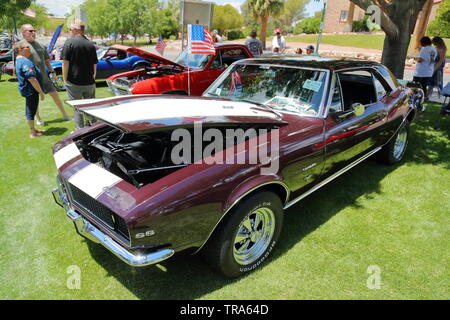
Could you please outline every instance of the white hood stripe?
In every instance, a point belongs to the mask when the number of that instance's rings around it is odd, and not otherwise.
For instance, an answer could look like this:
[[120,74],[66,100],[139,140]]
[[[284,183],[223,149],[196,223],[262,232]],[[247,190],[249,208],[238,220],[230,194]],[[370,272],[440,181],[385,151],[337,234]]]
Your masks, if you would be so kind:
[[71,160],[80,155],[80,152],[75,143],[71,143],[58,151],[54,154],[54,158],[56,165],[58,169]]
[[162,99],[157,99],[134,101],[123,103],[108,107],[93,108],[85,111],[87,113],[95,117],[113,124],[170,118],[197,117],[217,117],[221,116],[254,117],[262,117],[276,119],[277,115],[269,111],[255,109],[253,104],[242,102],[192,99]]
[[91,164],[86,167],[82,169],[69,178],[69,182],[95,199],[99,196],[107,189],[122,181],[121,178],[94,164]]

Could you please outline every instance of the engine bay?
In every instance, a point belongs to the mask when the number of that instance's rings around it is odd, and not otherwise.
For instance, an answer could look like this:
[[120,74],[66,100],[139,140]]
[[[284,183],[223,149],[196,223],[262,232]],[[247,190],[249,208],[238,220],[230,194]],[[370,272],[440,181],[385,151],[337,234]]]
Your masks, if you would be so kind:
[[114,82],[121,86],[125,86],[130,87],[134,83],[149,79],[159,77],[170,75],[177,74],[181,72],[179,69],[173,68],[169,66],[168,67],[154,66],[145,66],[145,70],[142,70],[138,75],[127,77],[120,77],[114,80]]
[[[180,154],[177,148],[178,163],[174,163],[172,153],[175,147],[180,144],[180,140],[171,138],[175,129],[170,129],[148,133],[141,133],[125,132],[109,125],[99,129],[76,138],[75,142],[84,159],[98,165],[120,177],[138,188],[158,180],[174,172],[199,160],[195,158],[195,143],[190,141],[188,145],[188,157]],[[213,129],[219,130],[225,139],[219,142],[214,142],[217,147],[212,154],[216,153],[236,144],[238,140],[235,136],[229,137],[226,129],[240,129],[244,130],[253,129],[256,137],[261,128],[270,129],[266,124],[260,125],[253,125],[249,124],[244,126],[220,126]],[[206,147],[211,145],[211,141],[202,141],[202,154]],[[186,128],[191,136],[195,137],[194,128]],[[251,137],[246,137],[244,141],[248,141]]]

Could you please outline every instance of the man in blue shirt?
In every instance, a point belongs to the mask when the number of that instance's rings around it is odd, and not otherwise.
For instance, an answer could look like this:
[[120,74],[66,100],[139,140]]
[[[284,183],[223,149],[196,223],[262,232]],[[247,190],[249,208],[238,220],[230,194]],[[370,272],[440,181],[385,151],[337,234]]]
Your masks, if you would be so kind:
[[16,61],[15,65],[16,71],[16,76],[18,80],[18,88],[20,93],[26,100],[26,106],[25,110],[26,118],[30,131],[30,138],[34,138],[41,137],[44,131],[35,129],[34,120],[38,107],[39,99],[44,100],[45,96],[42,86],[42,77],[38,68],[28,59],[31,54],[30,45],[25,41],[20,41],[15,46]]

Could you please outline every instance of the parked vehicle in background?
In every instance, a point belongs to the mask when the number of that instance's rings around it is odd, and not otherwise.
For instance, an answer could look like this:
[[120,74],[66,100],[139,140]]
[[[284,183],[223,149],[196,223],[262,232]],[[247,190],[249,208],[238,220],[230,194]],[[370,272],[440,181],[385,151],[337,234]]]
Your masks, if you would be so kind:
[[128,52],[142,57],[152,62],[151,66],[147,66],[141,70],[117,74],[107,79],[107,84],[115,95],[140,94],[172,94],[200,96],[219,75],[230,65],[234,62],[243,59],[254,57],[245,45],[225,43],[227,44],[215,44],[216,54],[202,54],[188,55],[186,48],[173,62],[138,48],[129,48]]
[[[422,89],[402,87],[384,65],[373,62],[292,56],[246,59],[233,64],[208,88],[202,97],[190,97],[159,95],[135,95],[84,101],[68,101],[72,106],[100,121],[92,126],[76,132],[56,144],[53,149],[58,175],[58,188],[53,190],[55,201],[62,206],[80,234],[102,245],[131,266],[142,266],[157,263],[170,257],[175,253],[189,248],[202,253],[213,267],[228,277],[235,277],[251,272],[267,260],[279,239],[283,222],[283,211],[369,157],[376,154],[383,163],[392,164],[401,162],[408,144],[409,128],[423,99]],[[186,148],[180,156],[180,132],[189,138]]]
[[[98,80],[107,78],[112,75],[126,71],[140,69],[150,65],[149,61],[141,57],[128,53],[129,47],[120,45],[114,45],[108,48],[97,48],[97,55],[98,59],[96,79]],[[56,87],[64,91],[64,85],[62,79],[62,61],[51,61],[52,66],[57,75]]]

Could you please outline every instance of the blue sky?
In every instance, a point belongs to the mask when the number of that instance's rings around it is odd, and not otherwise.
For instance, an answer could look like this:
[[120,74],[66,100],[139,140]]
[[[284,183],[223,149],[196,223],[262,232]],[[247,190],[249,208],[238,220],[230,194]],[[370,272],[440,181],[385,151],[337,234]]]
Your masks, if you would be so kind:
[[[45,6],[48,10],[48,12],[52,13],[58,16],[63,16],[70,11],[71,6],[76,6],[84,2],[84,0],[37,0],[36,3]],[[320,0],[320,2],[316,2],[312,1],[306,8],[308,15],[311,16],[315,12],[321,10],[323,5],[323,0]],[[226,4],[230,4],[237,8],[241,6],[244,0],[214,0],[212,1],[220,5]]]

